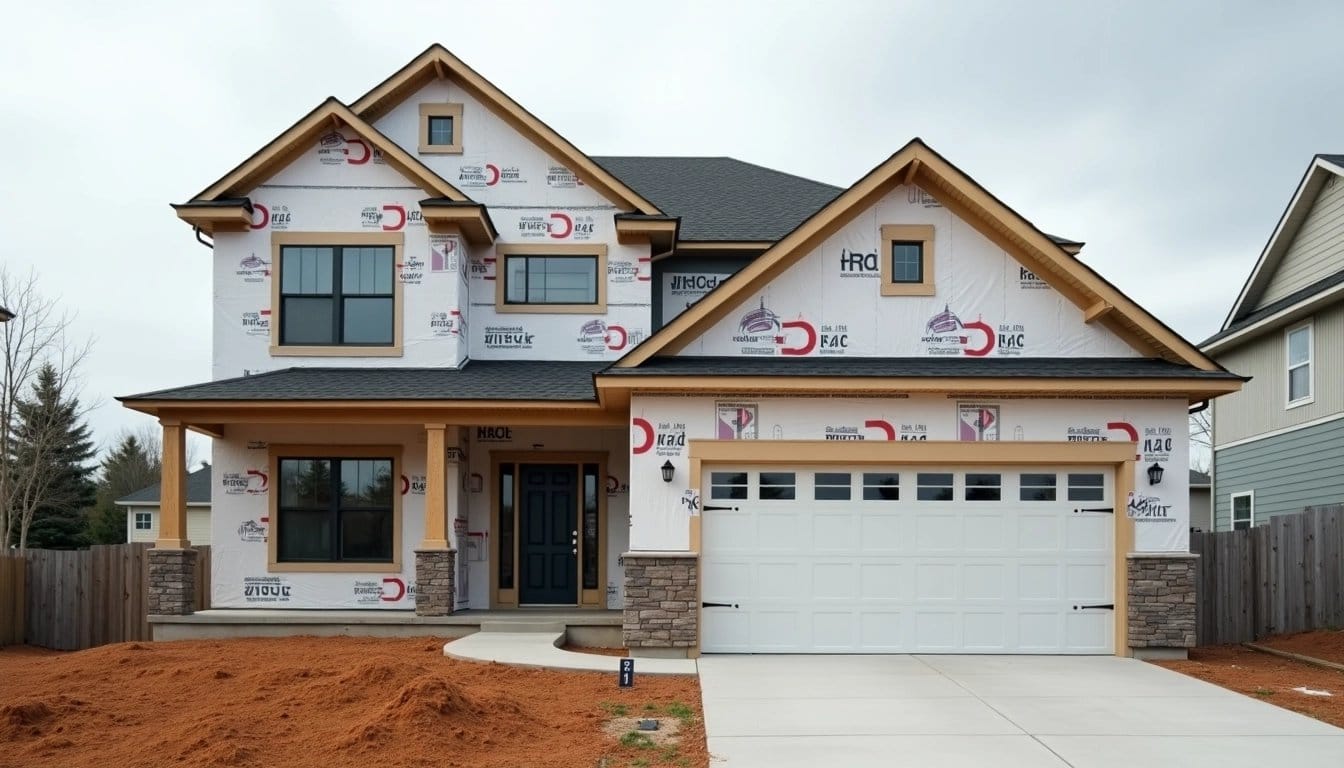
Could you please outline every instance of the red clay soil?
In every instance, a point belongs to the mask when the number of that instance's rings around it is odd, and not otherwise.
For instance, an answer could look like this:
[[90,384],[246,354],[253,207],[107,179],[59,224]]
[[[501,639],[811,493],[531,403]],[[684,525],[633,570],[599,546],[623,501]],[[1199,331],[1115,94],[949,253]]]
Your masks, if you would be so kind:
[[1344,631],[1336,630],[1316,630],[1271,638],[1257,644],[1340,664],[1344,664]]
[[[320,766],[324,768],[443,766],[482,768],[616,766],[708,766],[698,684],[694,677],[640,677],[634,689],[618,690],[615,675],[528,669],[457,661],[442,657],[442,639],[297,638],[117,644],[74,653],[58,653],[23,647],[0,649],[0,767],[207,766]],[[650,712],[681,704],[693,711],[676,747],[622,746],[602,729],[615,711]]]
[[[1340,727],[1344,727],[1344,672],[1339,672],[1267,654],[1240,646],[1229,645],[1192,648],[1189,660],[1154,662],[1162,666]],[[1296,687],[1329,692],[1331,696],[1314,696],[1295,691]]]

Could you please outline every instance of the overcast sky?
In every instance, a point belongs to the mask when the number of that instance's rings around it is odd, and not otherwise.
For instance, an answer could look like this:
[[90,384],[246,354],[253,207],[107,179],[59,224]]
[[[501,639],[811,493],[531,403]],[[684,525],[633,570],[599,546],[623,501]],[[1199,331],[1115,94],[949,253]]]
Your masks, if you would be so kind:
[[121,408],[112,397],[210,379],[210,255],[168,208],[210,184],[331,94],[349,103],[437,40],[589,154],[726,155],[839,185],[851,183],[917,135],[1044,230],[1087,242],[1082,259],[1193,342],[1216,331],[1314,152],[1344,152],[1344,59],[1332,34],[1344,25],[1344,3],[1118,2],[662,2],[656,14],[632,2],[187,3],[11,3],[0,28],[1,261],[15,271],[37,270],[44,291],[78,313],[76,332],[97,342],[84,374],[84,397],[98,403],[91,418],[99,443],[150,420]]

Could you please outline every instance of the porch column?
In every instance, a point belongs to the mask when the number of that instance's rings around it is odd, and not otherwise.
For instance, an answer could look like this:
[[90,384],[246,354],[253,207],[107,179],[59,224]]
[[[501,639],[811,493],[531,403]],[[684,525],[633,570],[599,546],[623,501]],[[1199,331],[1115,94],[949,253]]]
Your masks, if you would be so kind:
[[159,530],[155,545],[148,553],[149,569],[147,612],[151,615],[186,615],[195,612],[195,571],[197,554],[186,537],[186,502],[185,427],[179,420],[163,419],[162,454],[160,497]]
[[416,582],[416,611],[417,615],[436,616],[448,615],[453,611],[455,552],[450,548],[447,536],[447,525],[449,490],[447,478],[447,424],[426,424],[427,459],[424,538],[415,552]]

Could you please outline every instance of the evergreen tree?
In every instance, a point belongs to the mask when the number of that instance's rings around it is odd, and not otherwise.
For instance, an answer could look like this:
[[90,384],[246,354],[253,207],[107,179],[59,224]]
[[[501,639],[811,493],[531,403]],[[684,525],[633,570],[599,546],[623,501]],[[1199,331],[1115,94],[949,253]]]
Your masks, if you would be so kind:
[[103,459],[98,483],[97,504],[89,518],[89,539],[94,544],[118,544],[127,541],[127,512],[125,507],[116,506],[115,501],[143,488],[159,483],[161,478],[161,458],[156,446],[146,446],[133,434],[124,434],[116,448]]
[[31,398],[17,401],[9,451],[20,494],[21,512],[30,516],[25,543],[21,530],[17,544],[21,547],[64,549],[88,544],[86,512],[96,502],[96,487],[92,479],[93,468],[90,463],[95,451],[88,426],[83,423],[77,398],[65,396],[65,383],[51,364],[47,363],[38,371]]

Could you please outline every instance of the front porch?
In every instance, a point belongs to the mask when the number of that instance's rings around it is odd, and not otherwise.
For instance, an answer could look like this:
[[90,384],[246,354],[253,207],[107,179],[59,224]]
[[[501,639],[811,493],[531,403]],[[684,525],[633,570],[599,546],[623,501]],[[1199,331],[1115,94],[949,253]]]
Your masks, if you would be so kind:
[[456,639],[479,632],[509,632],[564,631],[568,644],[600,648],[622,648],[622,610],[532,609],[466,610],[443,616],[420,616],[413,610],[286,610],[250,608],[246,609],[212,609],[184,615],[155,615],[149,617],[153,641],[249,637],[330,636],[407,637],[430,636],[441,639]]

